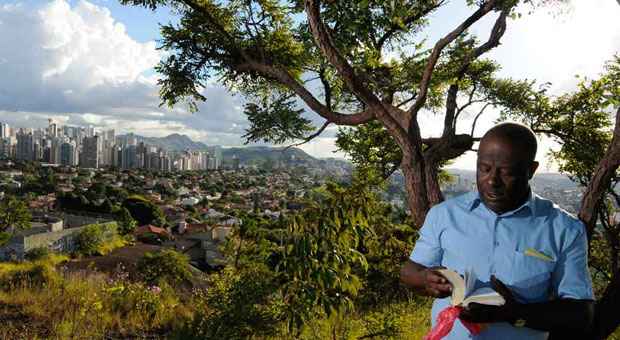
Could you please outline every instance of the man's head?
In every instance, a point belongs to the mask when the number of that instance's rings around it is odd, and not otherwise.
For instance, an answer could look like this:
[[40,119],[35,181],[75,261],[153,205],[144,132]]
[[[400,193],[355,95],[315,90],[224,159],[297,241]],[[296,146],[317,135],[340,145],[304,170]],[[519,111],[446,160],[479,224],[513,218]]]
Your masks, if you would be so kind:
[[537,147],[536,137],[530,129],[522,125],[514,123],[504,123],[491,128],[483,137],[479,146],[477,164],[477,186],[481,199],[488,208],[499,214],[515,209],[528,200],[529,186],[528,182],[532,177],[538,166],[535,158]]

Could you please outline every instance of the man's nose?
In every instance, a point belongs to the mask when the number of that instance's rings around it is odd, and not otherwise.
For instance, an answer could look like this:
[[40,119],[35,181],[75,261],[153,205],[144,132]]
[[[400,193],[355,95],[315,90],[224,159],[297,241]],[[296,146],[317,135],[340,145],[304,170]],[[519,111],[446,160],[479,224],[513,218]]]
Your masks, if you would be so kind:
[[499,172],[496,170],[494,170],[490,172],[488,180],[488,184],[493,187],[496,187],[501,186],[501,181],[499,176]]

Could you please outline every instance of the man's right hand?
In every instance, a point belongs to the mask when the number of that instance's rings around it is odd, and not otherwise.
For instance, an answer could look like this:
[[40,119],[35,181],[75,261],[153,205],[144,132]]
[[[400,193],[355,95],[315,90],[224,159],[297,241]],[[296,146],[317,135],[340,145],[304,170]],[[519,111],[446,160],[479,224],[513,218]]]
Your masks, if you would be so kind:
[[437,271],[435,270],[441,267],[436,267],[428,268],[412,261],[408,261],[401,270],[401,282],[412,288],[420,294],[433,297],[444,298],[451,295],[452,288],[449,282]]
[[425,290],[426,295],[438,298],[444,298],[450,296],[452,291],[452,287],[450,283],[438,272],[434,270],[439,268],[428,268],[423,270],[424,279],[425,283]]

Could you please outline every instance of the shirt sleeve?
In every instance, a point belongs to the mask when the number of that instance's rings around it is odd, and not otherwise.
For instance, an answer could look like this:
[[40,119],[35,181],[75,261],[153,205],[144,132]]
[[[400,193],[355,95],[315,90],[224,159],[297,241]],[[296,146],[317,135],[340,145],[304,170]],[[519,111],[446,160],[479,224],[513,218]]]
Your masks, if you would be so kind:
[[560,255],[554,271],[552,275],[552,284],[556,298],[566,298],[592,300],[594,299],[591,278],[588,267],[588,261],[587,254],[588,248],[587,237],[583,224],[579,223],[579,231],[573,239],[567,243],[567,247]]
[[426,217],[424,224],[419,232],[419,237],[409,258],[412,261],[428,267],[439,266],[441,262],[443,251],[440,244],[439,233],[440,228],[438,216],[438,209],[434,208],[430,209]]

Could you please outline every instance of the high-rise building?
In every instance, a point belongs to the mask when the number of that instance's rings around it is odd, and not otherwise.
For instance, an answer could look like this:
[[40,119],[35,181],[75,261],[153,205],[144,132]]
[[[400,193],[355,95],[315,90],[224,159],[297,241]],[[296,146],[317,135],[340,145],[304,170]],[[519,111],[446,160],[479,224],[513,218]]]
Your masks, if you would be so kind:
[[17,135],[17,143],[16,158],[20,160],[32,161],[35,160],[34,145],[34,136],[31,132],[20,131]]
[[48,121],[47,135],[51,137],[59,137],[59,130],[60,130],[58,125],[54,120],[50,118]]
[[98,168],[100,161],[100,136],[93,136],[91,137],[84,137],[82,145],[82,152],[80,156],[80,163],[81,167],[86,168]]
[[74,141],[66,141],[61,144],[60,151],[60,164],[67,166],[76,166],[78,162],[78,156],[76,142]]
[[10,158],[12,155],[12,139],[8,137],[4,137],[6,138],[0,138],[0,158]]
[[0,138],[9,138],[10,136],[10,129],[8,124],[0,122]]
[[121,164],[121,168],[124,169],[132,169],[137,167],[137,149],[136,145],[127,145],[122,148]]
[[104,134],[105,140],[110,142],[115,143],[115,130],[113,129],[109,129],[111,130],[107,130]]

